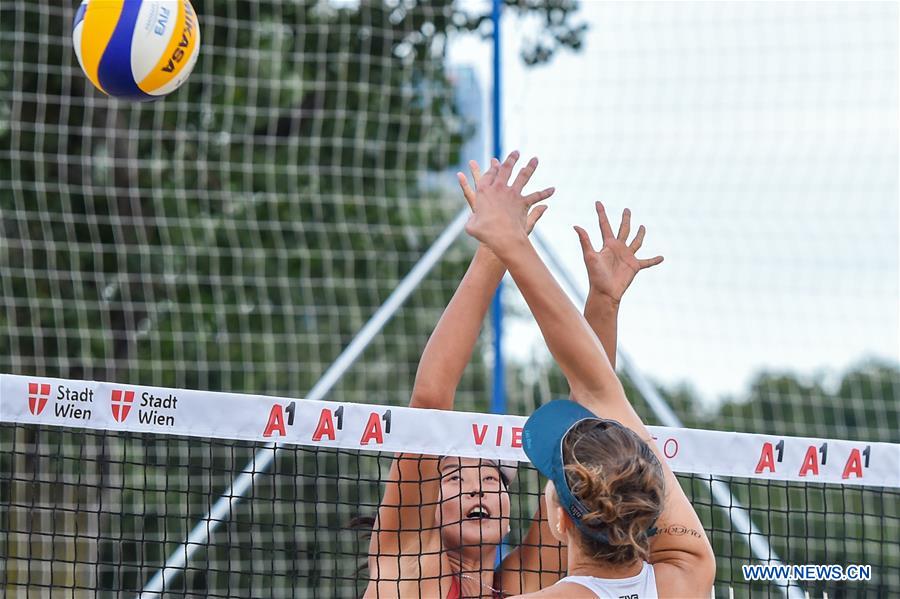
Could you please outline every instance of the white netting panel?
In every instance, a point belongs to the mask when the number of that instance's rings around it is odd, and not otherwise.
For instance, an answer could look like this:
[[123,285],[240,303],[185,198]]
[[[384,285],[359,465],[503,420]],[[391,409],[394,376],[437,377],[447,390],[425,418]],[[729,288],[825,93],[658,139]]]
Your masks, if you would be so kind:
[[[646,374],[663,385],[678,414],[689,424],[734,430],[836,436],[897,441],[900,422],[898,239],[898,6],[890,3],[728,3],[585,3],[580,14],[591,26],[582,53],[557,55],[550,66],[526,70],[513,59],[521,40],[512,35],[505,50],[505,147],[542,157],[534,184],[558,186],[540,230],[578,280],[587,286],[573,223],[585,226],[600,243],[593,201],[603,200],[616,228],[623,207],[632,208],[635,222],[648,225],[643,256],[665,255],[664,264],[639,276],[622,305],[619,341]],[[522,339],[540,339],[536,328],[524,327],[507,337],[511,351],[530,346]]]
[[[0,372],[291,396],[303,396],[463,204],[440,173],[468,157],[482,157],[479,144],[460,150],[484,116],[456,104],[481,105],[475,77],[447,77],[441,31],[426,26],[450,15],[450,4],[301,3],[194,1],[204,35],[200,61],[186,86],[162,102],[138,106],[108,100],[90,86],[78,67],[69,38],[75,2],[0,4],[0,264]],[[506,28],[506,145],[542,156],[537,181],[560,189],[541,228],[578,277],[581,267],[571,223],[592,223],[591,200],[604,199],[613,213],[627,204],[650,229],[646,251],[666,254],[666,265],[640,278],[625,300],[620,338],[689,426],[897,442],[899,378],[897,367],[897,5],[890,4],[681,3],[670,6],[585,3],[580,13],[590,24],[582,55],[559,54],[549,65],[522,72],[515,53],[526,29]],[[0,472],[36,472],[37,482],[0,488],[6,556],[29,566],[13,570],[16,583],[135,589],[179,542],[256,449],[240,445],[209,445],[3,428]],[[278,463],[285,476],[254,489],[182,584],[186,593],[328,596],[350,579],[329,578],[338,555],[356,554],[356,535],[296,536],[291,527],[317,524],[316,502],[348,498],[333,528],[359,506],[373,512],[378,480],[361,489],[359,472],[376,473],[378,458],[329,453],[286,457]],[[456,244],[333,392],[344,402],[406,403],[420,349],[466,267],[472,244]],[[896,533],[896,511],[851,494],[847,509],[863,515],[847,529],[823,518],[816,535],[838,530],[855,548],[836,555],[820,540],[809,560],[867,555],[856,537]],[[567,390],[558,373],[517,357],[509,365],[509,411],[522,414]],[[787,505],[841,511],[835,494],[789,504],[789,490],[767,488],[740,496],[760,511],[786,517],[774,526],[776,550],[802,546],[807,530],[789,518]],[[489,354],[480,352],[459,388],[458,407],[478,411],[487,407]],[[702,516],[736,557],[745,545],[710,508]],[[96,543],[95,530],[114,540],[123,527],[141,543]],[[873,354],[887,362],[843,371]],[[897,563],[895,545],[880,551],[885,563]],[[203,480],[172,464],[196,463]],[[784,373],[749,381],[763,367]],[[529,346],[511,330],[509,348]],[[468,62],[485,66],[487,54],[480,50]],[[698,392],[672,386],[686,379]],[[277,572],[278,588],[264,586]]]

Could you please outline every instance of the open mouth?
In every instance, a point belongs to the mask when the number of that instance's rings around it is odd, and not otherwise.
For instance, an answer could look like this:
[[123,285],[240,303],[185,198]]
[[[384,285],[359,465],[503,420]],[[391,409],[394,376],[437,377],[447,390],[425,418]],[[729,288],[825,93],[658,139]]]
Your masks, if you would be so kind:
[[472,508],[466,515],[466,519],[483,519],[490,518],[490,512],[483,506],[479,505]]

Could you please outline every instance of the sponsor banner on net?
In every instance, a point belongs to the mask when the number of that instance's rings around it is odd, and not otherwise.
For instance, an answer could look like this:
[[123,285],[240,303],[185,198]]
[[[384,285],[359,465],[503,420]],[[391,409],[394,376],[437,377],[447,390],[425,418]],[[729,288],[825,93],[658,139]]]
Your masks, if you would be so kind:
[[[0,421],[98,429],[261,441],[338,448],[527,461],[522,448],[522,432],[526,417],[286,398],[11,375],[0,375]],[[660,427],[648,427],[660,452],[676,472],[754,478],[900,487],[900,445]]]

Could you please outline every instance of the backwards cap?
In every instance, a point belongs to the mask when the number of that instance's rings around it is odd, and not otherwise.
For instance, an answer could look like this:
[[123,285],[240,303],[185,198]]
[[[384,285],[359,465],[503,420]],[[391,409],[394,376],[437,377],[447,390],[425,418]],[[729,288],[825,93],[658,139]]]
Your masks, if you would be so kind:
[[[523,448],[530,461],[541,473],[553,482],[561,504],[577,527],[585,535],[604,543],[610,543],[607,535],[588,526],[583,519],[590,511],[571,491],[565,474],[563,452],[563,443],[567,434],[579,423],[586,420],[593,420],[621,427],[617,421],[600,418],[582,406],[572,401],[560,399],[551,401],[538,409],[527,419],[523,433]],[[647,536],[655,535],[656,529],[651,526]]]

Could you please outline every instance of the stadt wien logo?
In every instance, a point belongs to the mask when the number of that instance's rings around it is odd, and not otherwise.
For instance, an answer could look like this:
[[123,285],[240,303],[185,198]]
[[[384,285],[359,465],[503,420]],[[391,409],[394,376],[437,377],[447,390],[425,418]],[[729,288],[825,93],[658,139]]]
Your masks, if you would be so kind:
[[34,415],[40,415],[48,402],[51,386],[50,384],[42,383],[28,382],[28,401],[29,411]]
[[111,393],[111,408],[114,419],[118,422],[124,422],[128,416],[134,401],[134,391],[129,390],[113,389]]

